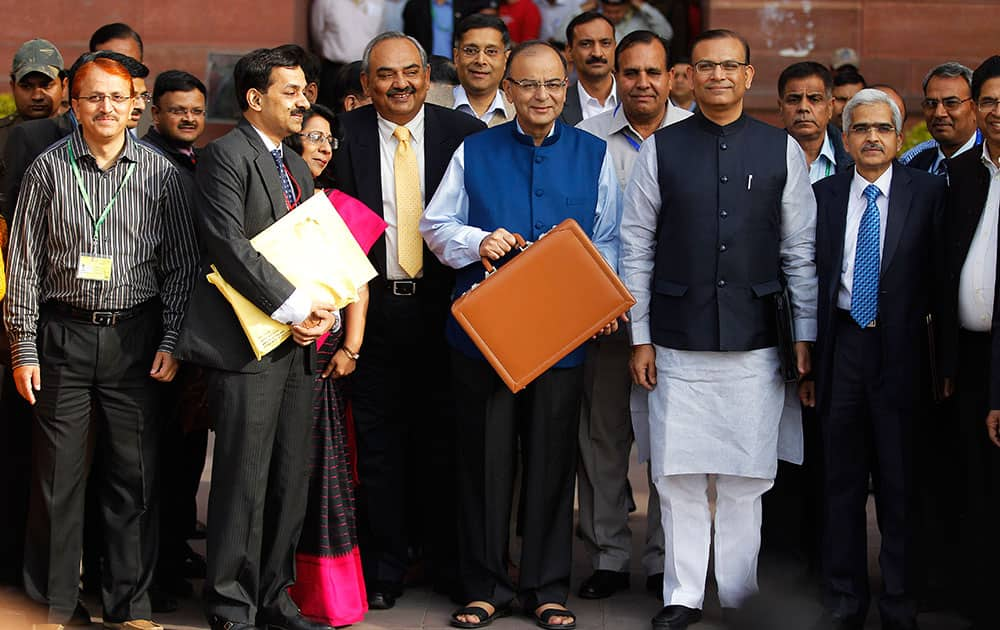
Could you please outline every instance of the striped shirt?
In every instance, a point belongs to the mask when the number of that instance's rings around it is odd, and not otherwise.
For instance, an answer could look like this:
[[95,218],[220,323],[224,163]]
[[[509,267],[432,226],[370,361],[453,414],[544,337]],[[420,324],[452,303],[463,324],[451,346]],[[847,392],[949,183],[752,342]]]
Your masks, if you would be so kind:
[[[24,176],[11,232],[8,296],[5,301],[4,315],[11,342],[13,367],[38,364],[36,337],[40,306],[54,300],[84,310],[116,311],[132,308],[158,296],[163,304],[163,334],[158,350],[172,353],[197,271],[197,245],[192,223],[189,204],[176,169],[164,157],[127,134],[122,155],[104,171],[100,170],[79,129],[50,147],[35,160]],[[78,263],[82,254],[109,256],[113,259],[110,282],[77,279]],[[69,148],[76,161],[95,214],[88,209],[71,167]],[[94,240],[95,221],[121,186],[119,194]],[[123,187],[123,180],[132,164],[135,168]]]

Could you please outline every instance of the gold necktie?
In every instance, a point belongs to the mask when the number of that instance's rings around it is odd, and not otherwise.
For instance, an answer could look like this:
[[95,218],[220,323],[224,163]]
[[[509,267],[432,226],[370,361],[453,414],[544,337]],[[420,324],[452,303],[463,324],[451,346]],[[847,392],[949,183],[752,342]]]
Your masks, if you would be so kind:
[[395,128],[393,135],[399,140],[394,159],[394,167],[397,225],[397,251],[399,264],[410,277],[416,277],[422,268],[423,242],[419,230],[419,222],[422,212],[422,203],[417,159],[410,141],[410,130],[403,125]]

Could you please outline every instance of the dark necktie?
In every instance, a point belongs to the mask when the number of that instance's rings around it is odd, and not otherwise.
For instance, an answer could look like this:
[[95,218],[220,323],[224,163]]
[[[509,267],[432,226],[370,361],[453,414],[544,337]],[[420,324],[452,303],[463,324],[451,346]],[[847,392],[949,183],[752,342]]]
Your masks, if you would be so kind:
[[880,264],[880,217],[876,200],[881,193],[874,184],[869,184],[863,192],[868,202],[859,224],[854,264],[851,304],[851,316],[863,329],[875,320],[878,309],[878,295]]
[[286,199],[287,207],[290,209],[294,207],[295,199],[294,193],[289,176],[284,166],[281,149],[275,149],[270,152],[273,158],[277,168],[283,192]]
[[948,177],[948,164],[946,159],[941,159],[938,163],[933,174]]

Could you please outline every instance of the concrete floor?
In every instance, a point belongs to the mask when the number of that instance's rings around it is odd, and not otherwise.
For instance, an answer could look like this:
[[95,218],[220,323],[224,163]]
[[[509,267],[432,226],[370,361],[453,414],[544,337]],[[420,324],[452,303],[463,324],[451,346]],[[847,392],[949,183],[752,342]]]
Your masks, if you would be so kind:
[[[647,486],[644,471],[633,461],[631,480],[639,509],[629,517],[634,540],[632,589],[604,600],[583,600],[571,595],[568,605],[577,615],[579,629],[584,630],[646,630],[662,603],[644,590],[645,578],[640,565],[645,529],[645,509]],[[426,588],[410,588],[391,611],[369,611],[365,621],[352,627],[358,630],[447,628],[450,614],[456,608],[450,601]],[[746,626],[763,630],[807,630],[822,612],[813,593],[801,592],[802,582],[777,574],[773,582],[762,576],[762,591],[774,596],[760,605],[768,621]],[[20,591],[10,588],[0,588],[0,630],[30,630],[30,621],[39,612]],[[207,628],[197,598],[181,600],[181,608],[176,613],[155,615],[155,619],[171,630],[201,630]],[[969,626],[958,615],[950,614],[921,614],[920,621],[922,630],[961,630]],[[710,583],[703,621],[692,627],[698,630],[722,630],[727,627],[722,621],[714,588]],[[591,566],[581,542],[577,540],[574,548],[573,593],[591,572]],[[869,542],[873,584],[878,585],[876,560],[879,538],[871,504],[869,507]],[[491,627],[501,630],[527,629],[536,627],[530,618],[519,615],[497,620]],[[199,498],[201,518],[204,519],[210,469],[209,464]],[[100,603],[89,598],[86,602],[91,613],[100,613]],[[872,611],[866,628],[878,628],[877,612]],[[199,552],[204,552],[203,542],[194,545]]]

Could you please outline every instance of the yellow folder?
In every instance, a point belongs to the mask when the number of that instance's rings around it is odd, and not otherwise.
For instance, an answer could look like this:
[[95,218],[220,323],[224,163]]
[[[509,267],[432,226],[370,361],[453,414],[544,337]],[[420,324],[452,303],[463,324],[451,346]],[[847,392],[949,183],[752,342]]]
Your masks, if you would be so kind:
[[[300,205],[251,240],[251,245],[295,286],[308,292],[315,300],[328,303],[339,309],[358,299],[358,290],[378,274],[325,193],[317,193]],[[214,266],[207,278],[231,304],[258,360],[284,342],[291,334],[291,327],[272,319],[229,285]]]

